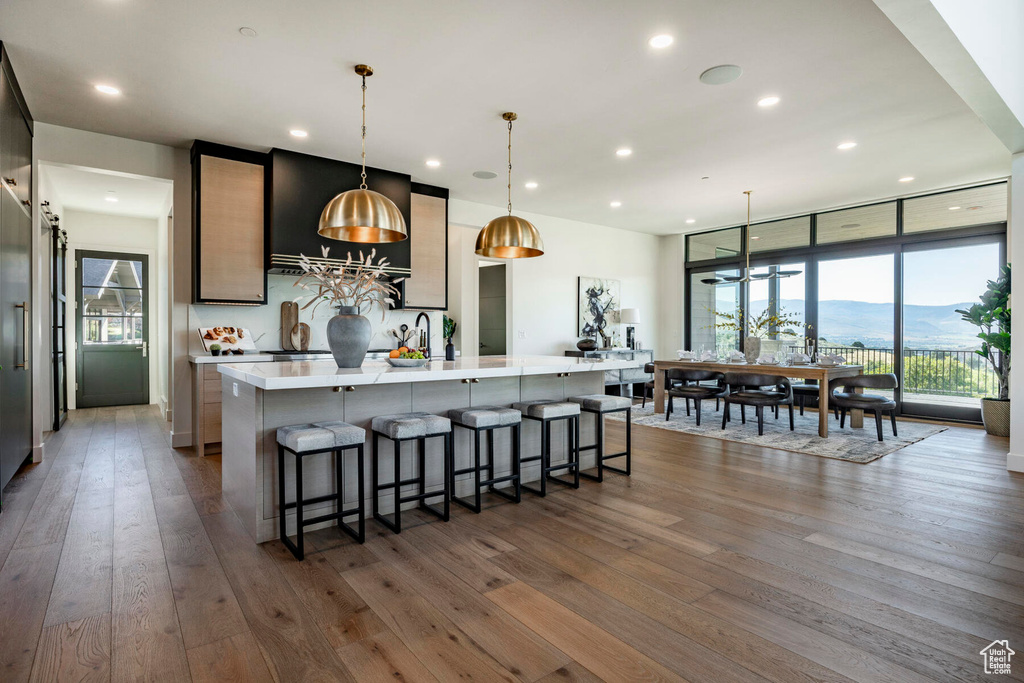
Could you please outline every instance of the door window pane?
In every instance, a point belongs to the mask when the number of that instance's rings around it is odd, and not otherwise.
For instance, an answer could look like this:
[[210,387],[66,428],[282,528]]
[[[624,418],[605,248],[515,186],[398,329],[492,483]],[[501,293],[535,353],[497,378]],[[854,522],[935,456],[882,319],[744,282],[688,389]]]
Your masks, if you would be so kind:
[[887,203],[818,214],[816,234],[818,244],[845,242],[896,235],[896,202]]
[[713,285],[704,284],[701,280],[717,277],[740,275],[736,269],[713,271],[692,274],[690,284],[691,310],[689,325],[691,351],[711,351],[718,356],[725,355],[729,350],[739,349],[739,332],[732,330],[717,329],[716,325],[727,322],[723,315],[738,315],[740,308],[740,285],[736,283]]
[[[969,308],[985,290],[987,281],[998,278],[1000,265],[998,243],[904,253],[904,311],[903,315],[904,355],[904,402],[979,407],[979,398],[998,395],[998,385],[995,374],[985,359],[974,352],[979,348],[978,328],[963,321],[955,309]],[[954,271],[957,277],[948,277]]]
[[904,201],[903,233],[911,233],[1003,222],[1007,221],[1007,211],[1008,189],[1006,183],[910,199]]
[[[819,298],[818,309],[819,329],[815,335],[818,339],[819,353],[841,354],[851,363],[863,365],[865,374],[894,372],[893,352],[894,332],[894,255],[884,255],[824,261],[819,262]],[[882,393],[891,396],[891,391],[882,392],[872,389],[870,393]]]
[[698,261],[712,259],[737,257],[741,251],[741,228],[731,228],[723,230],[687,235],[687,261]]
[[750,225],[751,253],[791,248],[804,247],[810,245],[810,216],[805,216],[778,221]]

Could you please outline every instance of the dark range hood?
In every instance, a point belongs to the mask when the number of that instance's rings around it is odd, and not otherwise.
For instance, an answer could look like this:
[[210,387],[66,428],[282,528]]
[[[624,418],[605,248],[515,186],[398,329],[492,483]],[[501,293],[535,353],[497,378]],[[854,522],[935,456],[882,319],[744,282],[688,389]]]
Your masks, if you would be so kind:
[[[339,264],[345,260],[350,251],[355,259],[361,250],[366,255],[376,248],[376,258],[386,257],[389,263],[386,272],[397,278],[410,276],[410,239],[395,243],[367,244],[344,242],[320,237],[317,232],[321,212],[331,199],[341,192],[359,187],[361,165],[273,148],[269,154],[269,189],[270,217],[269,272],[276,274],[301,274],[300,255],[322,261],[322,246],[330,247],[329,261]],[[409,175],[367,167],[367,187],[391,199],[401,212],[411,233],[411,179]]]

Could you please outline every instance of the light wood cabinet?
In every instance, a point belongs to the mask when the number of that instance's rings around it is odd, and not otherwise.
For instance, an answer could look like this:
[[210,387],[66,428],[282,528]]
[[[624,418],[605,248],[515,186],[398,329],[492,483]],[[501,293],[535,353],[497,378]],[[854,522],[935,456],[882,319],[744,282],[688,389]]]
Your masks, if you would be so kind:
[[405,281],[403,308],[411,309],[447,310],[447,191],[427,186],[415,186],[411,196],[410,253],[411,276]]
[[194,285],[193,299],[195,303],[264,304],[266,300],[266,155],[196,141],[192,151],[194,232]]

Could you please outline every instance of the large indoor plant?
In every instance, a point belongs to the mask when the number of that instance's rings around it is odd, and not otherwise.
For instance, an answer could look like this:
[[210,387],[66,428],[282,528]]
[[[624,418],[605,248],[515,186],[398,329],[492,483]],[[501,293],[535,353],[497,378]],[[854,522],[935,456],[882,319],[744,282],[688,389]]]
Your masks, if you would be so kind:
[[1009,302],[1011,284],[1010,279],[1011,269],[1008,263],[1002,269],[997,280],[988,282],[986,290],[980,297],[980,303],[973,304],[970,308],[956,310],[962,315],[962,319],[980,328],[981,332],[977,336],[982,342],[976,353],[986,359],[996,375],[998,390],[998,397],[986,397],[981,400],[983,422],[988,433],[1000,436],[1009,436],[1010,428],[1009,377],[1010,372],[1011,328],[1011,314]]
[[384,270],[389,263],[383,257],[375,262],[375,249],[365,258],[361,251],[357,260],[353,260],[351,251],[342,265],[334,265],[327,261],[329,247],[323,247],[323,260],[313,261],[304,255],[299,258],[303,274],[295,285],[314,293],[302,309],[313,307],[313,313],[322,302],[337,307],[337,313],[327,324],[328,345],[339,368],[352,368],[361,366],[367,352],[372,334],[370,322],[360,313],[377,305],[381,310],[382,317],[400,295],[394,284],[401,280],[389,281]]

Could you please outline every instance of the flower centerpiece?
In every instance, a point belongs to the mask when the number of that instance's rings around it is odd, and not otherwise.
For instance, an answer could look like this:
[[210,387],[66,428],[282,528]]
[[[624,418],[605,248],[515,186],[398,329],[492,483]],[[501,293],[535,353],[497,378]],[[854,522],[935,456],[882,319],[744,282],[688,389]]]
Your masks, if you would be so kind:
[[336,265],[328,261],[329,247],[322,247],[323,259],[314,260],[300,254],[300,265],[304,273],[294,285],[312,293],[302,310],[313,307],[313,313],[323,303],[337,307],[337,313],[327,324],[328,344],[339,368],[352,368],[361,366],[367,352],[372,334],[369,320],[360,313],[365,309],[380,308],[383,322],[385,313],[401,295],[395,285],[402,279],[389,280],[385,270],[389,262],[383,257],[375,261],[376,251],[372,250],[367,257],[360,251],[358,259],[353,259],[350,251],[342,264]]
[[990,434],[1009,437],[1010,423],[1009,389],[1011,338],[1011,311],[1009,302],[1011,283],[1011,268],[1009,264],[1003,267],[997,280],[988,281],[986,291],[979,297],[980,301],[969,308],[955,310],[961,315],[963,320],[976,326],[981,330],[977,336],[982,343],[975,353],[986,359],[994,371],[998,384],[998,396],[981,399],[983,424]]
[[784,307],[778,305],[776,313],[772,313],[773,305],[770,301],[763,311],[755,315],[749,315],[741,308],[737,308],[735,313],[714,311],[717,321],[714,327],[718,330],[741,332],[745,332],[744,345],[744,353],[748,362],[752,363],[756,361],[761,353],[762,340],[772,334],[776,334],[791,327],[802,327],[803,323],[797,315],[787,312]]

